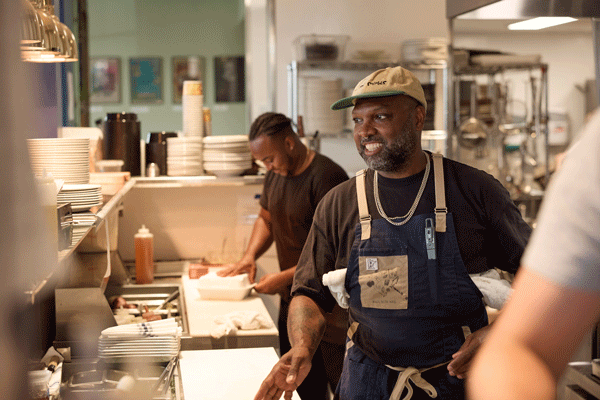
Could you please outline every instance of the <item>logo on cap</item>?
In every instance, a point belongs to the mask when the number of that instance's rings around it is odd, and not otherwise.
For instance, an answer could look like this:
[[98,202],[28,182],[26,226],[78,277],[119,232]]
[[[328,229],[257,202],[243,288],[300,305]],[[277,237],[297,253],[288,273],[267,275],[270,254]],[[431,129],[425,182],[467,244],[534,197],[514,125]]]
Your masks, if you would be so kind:
[[372,85],[384,85],[388,82],[385,80],[381,81],[377,81],[371,82],[367,82],[367,86]]

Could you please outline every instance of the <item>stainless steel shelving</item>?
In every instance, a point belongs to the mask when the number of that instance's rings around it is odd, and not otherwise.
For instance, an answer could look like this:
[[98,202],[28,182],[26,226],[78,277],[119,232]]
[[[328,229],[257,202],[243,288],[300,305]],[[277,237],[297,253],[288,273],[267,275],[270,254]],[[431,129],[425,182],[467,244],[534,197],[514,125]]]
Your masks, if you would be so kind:
[[[437,127],[435,132],[442,130],[447,132],[448,108],[444,105],[448,104],[448,90],[447,90],[449,79],[447,62],[441,61],[435,63],[419,64],[414,63],[355,61],[300,61],[294,60],[287,66],[288,100],[288,114],[294,122],[298,122],[299,94],[298,81],[302,72],[318,71],[323,72],[329,71],[334,72],[338,72],[342,75],[347,75],[356,72],[370,72],[389,67],[395,67],[400,65],[414,72],[419,71],[428,71],[430,75],[429,79],[437,84],[438,78],[436,76],[438,72],[441,72],[442,96],[436,103],[440,104],[444,107],[441,125]],[[348,133],[343,131],[338,134],[343,134]]]

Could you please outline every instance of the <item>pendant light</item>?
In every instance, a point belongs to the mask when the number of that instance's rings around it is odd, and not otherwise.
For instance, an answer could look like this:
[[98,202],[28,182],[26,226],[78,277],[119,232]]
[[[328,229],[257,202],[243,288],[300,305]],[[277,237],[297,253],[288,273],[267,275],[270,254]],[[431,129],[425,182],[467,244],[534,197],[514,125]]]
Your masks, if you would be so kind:
[[[58,19],[54,12],[54,7],[51,0],[33,0],[29,4],[33,6],[35,12],[39,19],[39,24],[41,35],[41,41],[38,43],[29,43],[29,38],[27,43],[22,41],[21,46],[22,60],[29,62],[47,63],[64,62],[73,62],[78,60],[78,56],[77,47],[74,35],[70,29]],[[27,17],[31,11],[28,6],[24,6],[26,11],[24,16]],[[22,37],[26,37],[23,33]]]

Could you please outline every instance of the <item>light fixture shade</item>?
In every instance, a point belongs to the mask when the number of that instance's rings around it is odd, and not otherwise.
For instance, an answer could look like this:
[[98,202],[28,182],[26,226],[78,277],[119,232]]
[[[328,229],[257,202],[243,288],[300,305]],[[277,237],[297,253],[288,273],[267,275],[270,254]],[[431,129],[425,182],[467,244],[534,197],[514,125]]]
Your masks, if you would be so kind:
[[33,5],[27,0],[21,0],[22,9],[21,28],[21,46],[34,46],[41,47],[42,37],[42,33],[40,27],[41,24],[40,19]]
[[[38,43],[22,43],[21,47],[22,60],[30,62],[40,62],[44,63],[53,62],[71,62],[78,61],[78,52],[74,34],[65,24],[61,23],[54,13],[54,8],[51,2],[47,0],[32,0],[32,2],[26,1],[29,6],[32,6],[39,22],[39,30],[41,34],[41,41]],[[30,7],[25,6],[26,13],[23,15],[27,16],[31,11]]]

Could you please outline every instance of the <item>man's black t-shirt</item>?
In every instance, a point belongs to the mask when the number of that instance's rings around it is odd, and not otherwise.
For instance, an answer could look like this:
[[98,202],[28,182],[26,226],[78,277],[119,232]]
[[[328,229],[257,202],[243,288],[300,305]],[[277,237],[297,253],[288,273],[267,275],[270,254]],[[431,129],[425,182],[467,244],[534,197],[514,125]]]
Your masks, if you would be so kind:
[[315,211],[319,202],[329,190],[341,183],[348,180],[348,176],[342,168],[326,156],[316,153],[312,162],[301,174],[291,177],[285,177],[270,171],[266,174],[260,205],[271,214],[272,232],[276,246],[280,269],[283,271],[296,265],[309,232]]
[[[512,273],[516,272],[532,228],[523,221],[519,211],[501,183],[485,172],[455,161],[443,158],[446,200],[448,210],[453,216],[460,254],[470,274],[483,272],[495,267]],[[323,287],[321,279],[323,274],[335,269],[346,268],[354,238],[355,225],[359,222],[356,189],[356,179],[353,178],[332,190],[325,196],[317,209],[308,239],[299,261],[292,290],[293,294],[304,294],[314,299],[324,310],[330,310],[336,303],[328,289]],[[389,179],[379,176],[379,190],[382,208],[389,217],[403,216],[407,213],[415,199],[424,175],[423,171],[412,176],[401,179]],[[434,212],[435,203],[433,164],[425,190],[414,215]],[[373,193],[374,172],[370,169],[366,176],[366,188],[369,211],[373,219],[382,218],[377,211]]]

